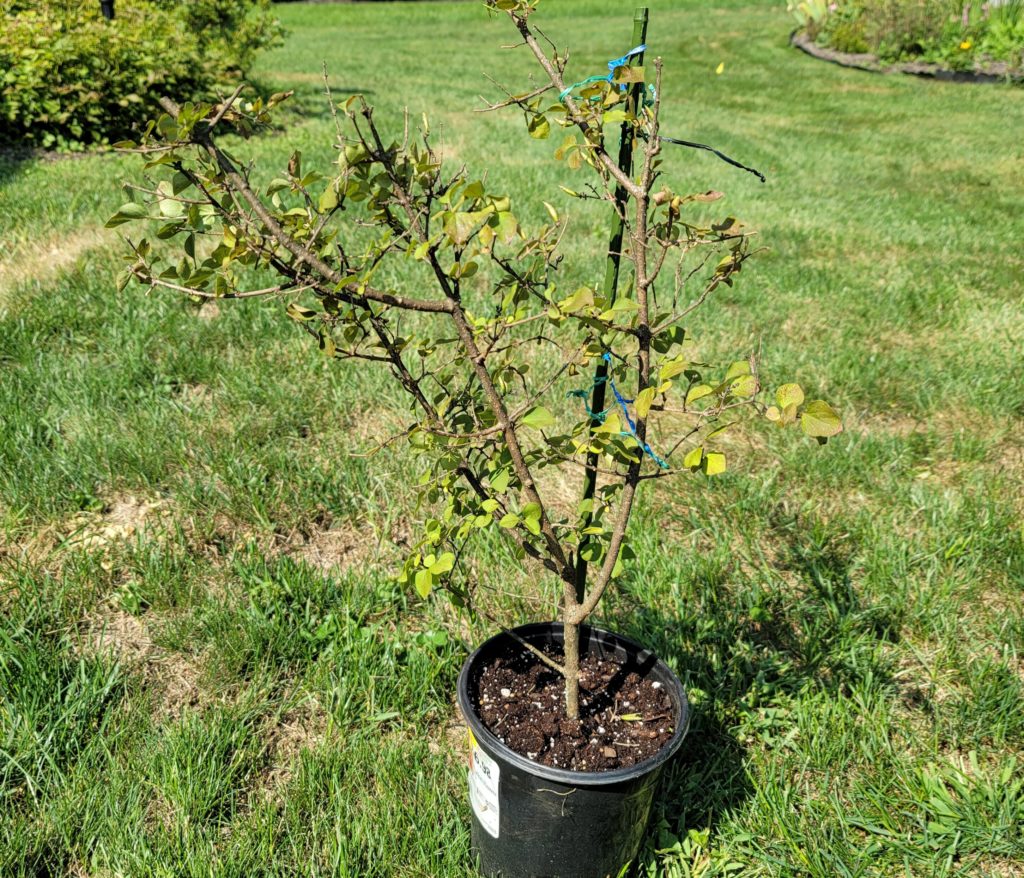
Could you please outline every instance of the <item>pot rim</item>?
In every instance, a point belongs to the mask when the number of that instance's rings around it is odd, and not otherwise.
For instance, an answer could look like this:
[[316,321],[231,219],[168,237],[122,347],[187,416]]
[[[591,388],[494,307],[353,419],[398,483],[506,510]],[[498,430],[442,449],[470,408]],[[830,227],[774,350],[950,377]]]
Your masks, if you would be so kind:
[[[498,640],[510,638],[505,632],[500,632],[487,639],[468,656],[460,672],[457,687],[458,702],[464,720],[477,741],[486,745],[485,749],[495,752],[505,761],[521,770],[544,779],[572,786],[603,786],[636,780],[658,769],[675,755],[689,729],[690,713],[688,701],[677,675],[649,649],[623,635],[586,625],[580,625],[581,635],[597,636],[609,639],[636,654],[641,661],[649,657],[655,658],[655,667],[667,678],[679,708],[674,734],[656,754],[637,764],[608,771],[586,772],[550,767],[533,761],[509,748],[487,729],[477,715],[469,696],[470,671],[480,660],[481,654]],[[527,624],[510,629],[525,639],[552,632],[561,632],[564,623],[557,621]]]

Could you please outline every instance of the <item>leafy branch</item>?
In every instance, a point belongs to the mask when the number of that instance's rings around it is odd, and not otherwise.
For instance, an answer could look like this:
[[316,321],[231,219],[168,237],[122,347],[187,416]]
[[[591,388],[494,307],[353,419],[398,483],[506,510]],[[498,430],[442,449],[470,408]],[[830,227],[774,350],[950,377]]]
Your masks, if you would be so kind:
[[[434,511],[399,575],[424,597],[451,580],[462,545],[476,531],[497,527],[522,556],[534,558],[561,581],[565,652],[562,664],[568,716],[578,716],[579,631],[630,557],[627,528],[641,482],[696,471],[712,476],[726,470],[725,454],[715,444],[723,416],[746,411],[782,426],[796,423],[821,442],[841,431],[841,421],[826,402],[806,402],[799,386],[785,383],[768,404],[755,358],[736,360],[720,372],[696,360],[681,321],[708,302],[719,287],[732,285],[751,254],[749,232],[733,217],[707,222],[699,215],[720,193],[676,194],[661,182],[661,59],[655,60],[653,89],[647,89],[643,67],[619,66],[608,80],[565,86],[566,55],[544,48],[530,19],[534,5],[526,0],[496,0],[550,82],[488,106],[519,108],[532,138],[546,139],[556,127],[566,135],[555,157],[594,176],[585,198],[601,198],[622,221],[624,234],[611,253],[615,272],[628,269],[628,288],[613,295],[593,285],[564,289],[558,269],[566,222],[547,204],[550,221],[528,230],[513,209],[513,199],[466,172],[446,170],[432,145],[428,123],[412,132],[406,117],[399,138],[387,137],[362,95],[337,103],[325,88],[337,126],[337,164],[327,171],[305,170],[298,151],[278,177],[265,180],[221,144],[224,127],[246,134],[266,124],[283,95],[248,102],[239,91],[218,105],[161,103],[165,111],[130,148],[143,155],[145,180],[108,224],[143,222],[156,226],[155,237],[134,241],[118,289],[131,282],[196,298],[287,297],[286,311],[329,357],[384,365],[410,398],[412,423],[386,443],[403,440],[422,463],[419,488]],[[544,498],[539,473],[561,466],[580,478],[581,500],[573,515],[559,512]],[[591,391],[569,389],[568,396],[588,396],[582,411],[566,404],[568,383],[597,368]],[[618,159],[609,153],[605,131],[613,126],[622,132]],[[664,456],[657,456],[647,438],[656,435]],[[560,100],[543,106],[552,89]]]

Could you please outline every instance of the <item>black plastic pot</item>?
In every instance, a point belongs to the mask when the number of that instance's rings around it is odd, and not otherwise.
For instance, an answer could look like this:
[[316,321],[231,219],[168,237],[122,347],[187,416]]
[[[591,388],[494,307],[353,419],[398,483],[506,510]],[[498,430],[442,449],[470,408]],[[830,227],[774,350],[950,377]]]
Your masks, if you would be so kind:
[[[478,684],[483,667],[496,656],[518,652],[523,648],[504,632],[488,640],[465,661],[458,682],[459,705],[470,730],[470,797],[472,808],[472,846],[484,876],[500,878],[615,878],[638,854],[660,772],[680,746],[689,726],[689,709],[683,688],[674,673],[652,653],[626,637],[583,626],[580,633],[581,653],[625,660],[629,669],[660,682],[674,704],[675,733],[658,754],[635,766],[604,772],[577,772],[540,765],[509,749],[483,726],[476,709]],[[514,629],[519,636],[537,646],[562,645],[562,623],[538,623]]]

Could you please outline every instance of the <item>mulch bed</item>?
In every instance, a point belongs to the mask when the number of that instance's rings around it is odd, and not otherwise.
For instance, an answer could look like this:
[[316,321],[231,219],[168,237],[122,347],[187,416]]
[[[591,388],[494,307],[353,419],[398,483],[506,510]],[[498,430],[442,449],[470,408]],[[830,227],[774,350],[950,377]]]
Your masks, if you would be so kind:
[[1024,82],[1024,71],[1011,69],[1005,62],[997,62],[972,71],[957,71],[934,64],[921,62],[885,63],[873,54],[844,53],[818,45],[804,33],[794,32],[790,39],[791,45],[816,58],[846,67],[878,73],[900,73],[954,82],[987,83]]
[[477,711],[484,725],[503,743],[516,752],[540,764],[563,769],[588,772],[612,770],[634,765],[655,755],[673,735],[675,718],[672,702],[660,683],[647,679],[613,659],[591,656],[581,657],[580,696],[580,720],[567,719],[564,706],[564,683],[561,676],[525,650],[515,656],[496,659],[483,669],[478,687]]

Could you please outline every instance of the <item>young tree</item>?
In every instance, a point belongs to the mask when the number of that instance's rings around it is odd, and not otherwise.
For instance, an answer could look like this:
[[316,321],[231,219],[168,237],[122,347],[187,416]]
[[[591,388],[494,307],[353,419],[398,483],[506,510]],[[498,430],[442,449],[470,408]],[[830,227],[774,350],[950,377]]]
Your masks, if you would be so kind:
[[[612,244],[606,285],[564,289],[558,281],[559,247],[567,225],[549,204],[550,223],[528,231],[513,212],[513,199],[464,171],[443,168],[426,125],[390,140],[361,95],[334,105],[339,165],[328,174],[304,170],[296,152],[281,176],[261,185],[251,164],[234,160],[217,141],[226,123],[246,132],[265,123],[282,96],[248,102],[235,95],[216,106],[164,103],[165,110],[136,148],[146,156],[147,180],[110,224],[146,219],[160,224],[155,236],[175,250],[139,239],[122,280],[202,299],[278,296],[288,299],[286,310],[332,359],[365,361],[385,367],[410,397],[410,422],[400,436],[423,461],[422,491],[437,510],[400,574],[424,597],[453,571],[459,546],[476,530],[496,528],[561,581],[564,656],[537,655],[564,676],[568,717],[579,713],[579,631],[629,558],[628,526],[640,484],[695,471],[713,477],[727,467],[715,438],[743,409],[781,425],[796,423],[822,443],[843,428],[827,402],[806,402],[799,386],[785,383],[766,403],[756,358],[740,359],[717,371],[690,358],[683,321],[724,285],[731,285],[750,255],[749,235],[738,221],[701,222],[700,207],[720,194],[676,195],[662,179],[661,60],[656,60],[651,84],[634,57],[621,59],[610,76],[572,85],[565,82],[566,56],[537,37],[531,0],[491,0],[490,6],[505,13],[544,73],[544,84],[525,94],[511,94],[488,109],[519,108],[533,138],[564,132],[555,157],[591,173],[592,183],[577,197],[602,199],[621,223],[621,240]],[[580,503],[572,514],[559,514],[544,496],[539,475],[552,466],[572,471],[580,487]],[[380,282],[382,266],[401,262],[402,288]],[[250,268],[270,271],[274,282],[249,289]],[[580,390],[581,375],[592,371],[590,389]]]

